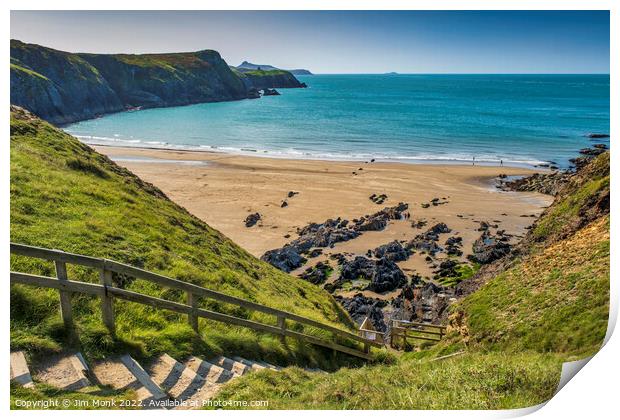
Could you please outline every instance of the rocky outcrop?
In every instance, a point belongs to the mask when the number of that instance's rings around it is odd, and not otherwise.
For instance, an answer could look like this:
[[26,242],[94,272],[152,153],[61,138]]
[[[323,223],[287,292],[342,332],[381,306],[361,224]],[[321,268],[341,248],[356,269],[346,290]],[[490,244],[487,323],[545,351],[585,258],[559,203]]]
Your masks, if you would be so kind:
[[387,244],[377,247],[373,252],[374,256],[378,258],[385,258],[391,261],[395,261],[395,262],[407,260],[409,257],[409,252],[404,248],[400,242],[395,240]]
[[[406,249],[411,251],[414,250],[425,252],[432,256],[439,252],[443,251],[442,247],[438,245],[439,235],[443,233],[448,233],[452,230],[444,223],[438,223],[429,228],[426,232],[417,235],[413,240],[409,241],[406,245]],[[451,249],[455,250],[454,244]]]
[[348,221],[340,218],[335,219],[329,219],[320,224],[312,223],[298,230],[299,238],[290,243],[299,249],[303,252],[313,247],[332,247],[335,243],[347,241],[356,238],[360,233],[348,227]]
[[336,299],[350,315],[353,320],[360,326],[366,317],[368,317],[377,331],[385,332],[387,329],[382,308],[386,306],[387,302],[380,300],[366,297],[361,294],[357,294],[351,298],[346,298],[337,296]]
[[278,96],[281,94],[275,89],[264,88],[262,92],[262,96]]
[[379,293],[394,290],[401,287],[407,283],[407,278],[399,267],[393,262],[384,257],[377,260],[373,260],[362,256],[356,256],[353,260],[344,262],[341,267],[341,271],[340,276],[333,288],[334,290],[347,280],[365,279],[370,281],[366,289]]
[[359,219],[353,220],[354,224],[354,229],[358,231],[377,231],[382,230],[386,227],[389,220],[398,220],[403,218],[403,214],[408,208],[408,204],[402,202],[397,205],[392,207],[387,207],[371,215],[364,216]]
[[362,278],[369,280],[373,277],[375,271],[376,265],[374,261],[365,257],[361,256],[356,256],[353,260],[344,262],[341,267],[340,278],[342,280],[352,280]]
[[448,256],[461,256],[463,253],[461,249],[462,247],[462,237],[458,236],[454,236],[456,237],[451,237],[446,240],[445,245],[445,250]]
[[399,296],[392,301],[392,307],[397,308],[401,319],[412,321],[439,324],[443,323],[447,316],[450,303],[454,300],[454,289],[440,286],[433,283],[427,283],[417,287],[408,286],[404,288]]
[[238,69],[235,73],[243,82],[246,87],[261,90],[272,88],[303,88],[307,87],[305,83],[300,82],[297,78],[289,72],[277,69],[275,70],[254,70]]
[[511,249],[508,236],[502,235],[493,235],[488,232],[490,231],[484,231],[479,239],[476,240],[472,246],[473,254],[468,256],[469,259],[480,264],[487,264],[499,259],[509,254]]
[[537,173],[530,176],[509,180],[500,179],[498,182],[498,188],[505,191],[521,191],[538,192],[543,194],[554,195],[558,192],[571,176],[571,174],[566,172],[554,172],[550,173]]
[[347,227],[348,221],[339,219],[329,219],[320,224],[316,223],[312,223],[298,230],[299,237],[281,248],[268,251],[260,258],[278,268],[287,272],[300,267],[306,260],[301,254],[309,253],[314,248],[319,248],[332,247],[336,243],[350,240],[360,235],[358,232]]
[[325,262],[319,261],[314,267],[310,267],[303,272],[299,277],[312,283],[316,285],[323,284],[328,279],[331,268],[329,264]]
[[372,280],[366,289],[379,293],[394,290],[403,286],[407,283],[407,278],[399,267],[392,261],[385,258],[382,258],[376,261],[375,271]]
[[279,75],[259,77],[255,83],[253,77],[232,71],[216,50],[205,50],[188,53],[156,54],[82,54],[60,51],[11,39],[11,103],[26,108],[38,116],[55,124],[65,124],[127,109],[185,105],[194,103],[228,101],[256,97],[259,89],[269,89],[277,87],[302,87],[301,83],[290,73],[281,71]]
[[299,251],[293,246],[288,245],[281,248],[267,251],[260,259],[283,271],[289,272],[300,267],[305,263],[306,259],[300,255]]

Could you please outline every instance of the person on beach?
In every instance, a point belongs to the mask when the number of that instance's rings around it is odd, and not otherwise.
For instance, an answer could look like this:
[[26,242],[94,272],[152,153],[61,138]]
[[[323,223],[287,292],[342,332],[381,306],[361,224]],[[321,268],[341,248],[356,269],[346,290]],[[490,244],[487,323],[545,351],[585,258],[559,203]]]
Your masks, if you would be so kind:
[[475,156],[473,156],[472,161],[472,166],[475,166]]
[[500,167],[503,167],[503,161],[504,160],[500,159]]

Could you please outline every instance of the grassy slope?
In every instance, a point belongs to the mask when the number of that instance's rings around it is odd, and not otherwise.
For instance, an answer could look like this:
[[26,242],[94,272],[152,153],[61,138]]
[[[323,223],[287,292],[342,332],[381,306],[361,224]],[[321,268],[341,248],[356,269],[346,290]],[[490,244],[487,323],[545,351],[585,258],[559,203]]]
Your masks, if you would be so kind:
[[[19,111],[11,114],[11,241],[114,259],[342,327],[349,320],[331,297],[319,288],[281,272],[254,258],[221,234],[170,201],[159,191],[70,136],[44,122]],[[165,351],[177,358],[193,354],[236,354],[264,358],[278,364],[296,359],[302,362],[329,364],[331,359],[317,349],[290,341],[287,349],[277,338],[202,320],[202,340],[196,340],[184,316],[162,311],[154,311],[138,304],[126,303],[116,306],[118,339],[114,341],[101,324],[98,301],[77,295],[74,299],[74,317],[77,322],[82,350],[90,357],[129,349],[140,359]],[[11,347],[26,349],[31,354],[59,350],[64,344],[65,337],[59,317],[57,292],[17,285],[11,288]],[[11,257],[12,270],[54,275],[53,264],[20,257]],[[144,282],[130,279],[114,279],[130,289],[181,301],[185,297]],[[89,270],[69,266],[69,278],[97,283],[99,275]],[[233,314],[274,323],[272,318],[247,313],[234,307],[219,306]],[[215,302],[204,302],[212,308]]]
[[[326,378],[292,370],[285,379],[268,372],[241,379],[225,386],[218,396],[222,399],[249,399],[270,400],[270,408],[330,408],[481,409],[515,408],[539,404],[551,398],[559,380],[561,362],[581,358],[595,353],[602,343],[607,328],[609,293],[609,215],[596,216],[596,203],[603,202],[609,190],[609,155],[605,154],[596,159],[583,175],[574,180],[543,215],[530,235],[531,245],[527,254],[513,263],[512,267],[492,280],[453,308],[454,328],[445,342],[427,350],[400,356],[394,366],[373,366],[360,369],[343,369]],[[466,355],[433,362],[432,358],[464,349],[468,342]]]

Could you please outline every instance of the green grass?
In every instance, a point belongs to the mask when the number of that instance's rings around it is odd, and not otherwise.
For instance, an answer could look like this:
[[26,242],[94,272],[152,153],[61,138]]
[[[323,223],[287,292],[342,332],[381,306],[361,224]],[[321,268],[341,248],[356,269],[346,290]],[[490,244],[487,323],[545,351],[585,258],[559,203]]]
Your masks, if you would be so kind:
[[527,350],[561,353],[568,359],[584,357],[596,353],[606,333],[609,307],[609,218],[605,217],[593,223],[570,238],[559,242],[520,262],[488,283],[461,303],[459,310],[467,313],[470,341],[489,349],[522,351]]
[[549,210],[545,212],[537,222],[532,232],[532,238],[537,241],[545,241],[554,240],[561,236],[564,231],[573,229],[583,215],[581,213],[604,195],[609,193],[610,183],[610,153],[606,152],[595,158],[584,171],[582,175],[575,177],[560,194]]
[[[301,315],[342,328],[351,326],[350,319],[329,294],[318,287],[279,271],[253,257],[224,236],[169,200],[158,190],[65,133],[40,120],[31,118],[21,112],[11,114],[11,241],[112,259]],[[116,304],[117,337],[110,336],[102,324],[98,299],[77,295],[73,297],[74,315],[80,340],[78,345],[90,359],[106,354],[130,351],[137,358],[146,358],[165,352],[179,358],[194,355],[235,354],[283,364],[291,362],[332,367],[343,361],[330,357],[331,353],[288,339],[285,346],[276,337],[201,319],[201,337],[195,337],[184,316],[132,303]],[[11,349],[25,349],[31,354],[57,351],[68,344],[58,313],[59,298],[55,291],[17,285],[11,288]],[[115,278],[113,282],[128,289],[181,302],[186,298],[179,293],[134,278]],[[39,260],[12,256],[11,270],[55,276],[53,264]],[[203,306],[254,320],[275,324],[274,318],[211,301],[204,301]],[[98,283],[98,272],[70,265],[68,271],[69,279]],[[290,325],[300,331],[319,336],[327,335],[313,328]]]
[[472,277],[477,273],[480,268],[480,264],[476,263],[471,264],[463,263],[456,267],[455,270],[458,274],[456,276],[439,278],[438,282],[442,285],[448,287],[452,287],[464,280],[468,279]]
[[528,353],[513,355],[474,353],[438,361],[425,360],[403,360],[394,366],[379,365],[353,369],[344,368],[333,374],[309,373],[296,368],[289,368],[281,372],[261,371],[230,383],[216,396],[220,400],[254,400],[269,401],[268,409],[499,409],[523,407],[539,404],[551,398],[557,386],[561,369],[559,360],[551,355]]
[[30,76],[37,77],[46,81],[50,80],[46,77],[32,70],[17,64],[11,62],[10,67],[13,70],[22,72],[27,74]]
[[241,74],[245,74],[246,75],[263,77],[268,76],[276,76],[289,74],[289,72],[282,70],[277,69],[275,70],[254,70],[242,71]]
[[157,67],[173,73],[179,69],[184,69],[202,67],[210,67],[209,63],[200,56],[209,55],[215,56],[219,53],[209,50],[195,52],[159,54],[119,54],[113,55],[116,59],[126,64],[142,67],[149,68]]

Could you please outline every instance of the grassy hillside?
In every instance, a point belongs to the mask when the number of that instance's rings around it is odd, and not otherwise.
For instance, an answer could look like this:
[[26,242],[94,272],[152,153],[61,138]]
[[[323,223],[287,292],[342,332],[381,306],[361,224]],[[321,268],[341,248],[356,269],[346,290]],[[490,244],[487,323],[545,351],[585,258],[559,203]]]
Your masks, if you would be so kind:
[[577,234],[543,249],[494,279],[463,301],[461,309],[467,316],[470,342],[487,349],[532,350],[543,352],[561,353],[568,359],[578,359],[595,353],[599,349],[606,332],[609,306],[610,252],[609,217],[603,217],[580,230]]
[[[18,108],[11,108],[11,241],[113,259],[345,328],[349,318],[326,292],[306,282],[285,274],[251,256],[228,239],[166,198],[163,193],[62,131]],[[92,298],[74,296],[74,312],[82,349],[90,357],[130,349],[136,357],[143,358],[163,352],[179,358],[191,354],[209,355],[226,353],[260,357],[279,363],[294,360],[328,366],[332,361],[331,357],[312,347],[289,341],[287,349],[275,336],[257,334],[249,330],[201,320],[202,339],[197,340],[187,324],[186,317],[130,303],[117,304],[117,340],[108,335],[100,320],[99,302]],[[17,285],[11,288],[11,348],[25,349],[31,354],[59,350],[66,343],[58,311],[58,292]],[[129,289],[181,301],[185,296],[130,278],[114,278],[115,282]],[[22,257],[11,257],[11,269],[54,276],[53,264]],[[69,278],[98,283],[97,272],[69,266]],[[271,318],[220,305],[219,308],[240,316],[273,323]],[[306,333],[319,334],[310,328]]]
[[355,369],[343,369],[331,375],[313,374],[292,367],[282,372],[262,371],[227,384],[217,397],[223,400],[269,400],[269,409],[497,409],[524,407],[540,403],[551,398],[560,376],[560,363],[552,355],[526,354],[513,355],[475,353],[435,362],[428,358],[421,360],[400,360],[395,366],[374,366]]
[[[449,409],[492,409],[515,408],[535,405],[550,399],[559,381],[562,362],[578,359],[594,354],[602,343],[607,328],[609,297],[609,153],[604,153],[576,174],[541,217],[522,245],[524,251],[505,270],[453,307],[447,340],[424,351],[400,355],[394,366],[373,366],[360,369],[342,369],[326,378],[294,370],[287,371],[285,378],[267,372],[227,384],[217,397],[223,399],[257,399],[270,401],[270,408]],[[463,350],[466,354],[433,362],[436,356],[452,354]]]

